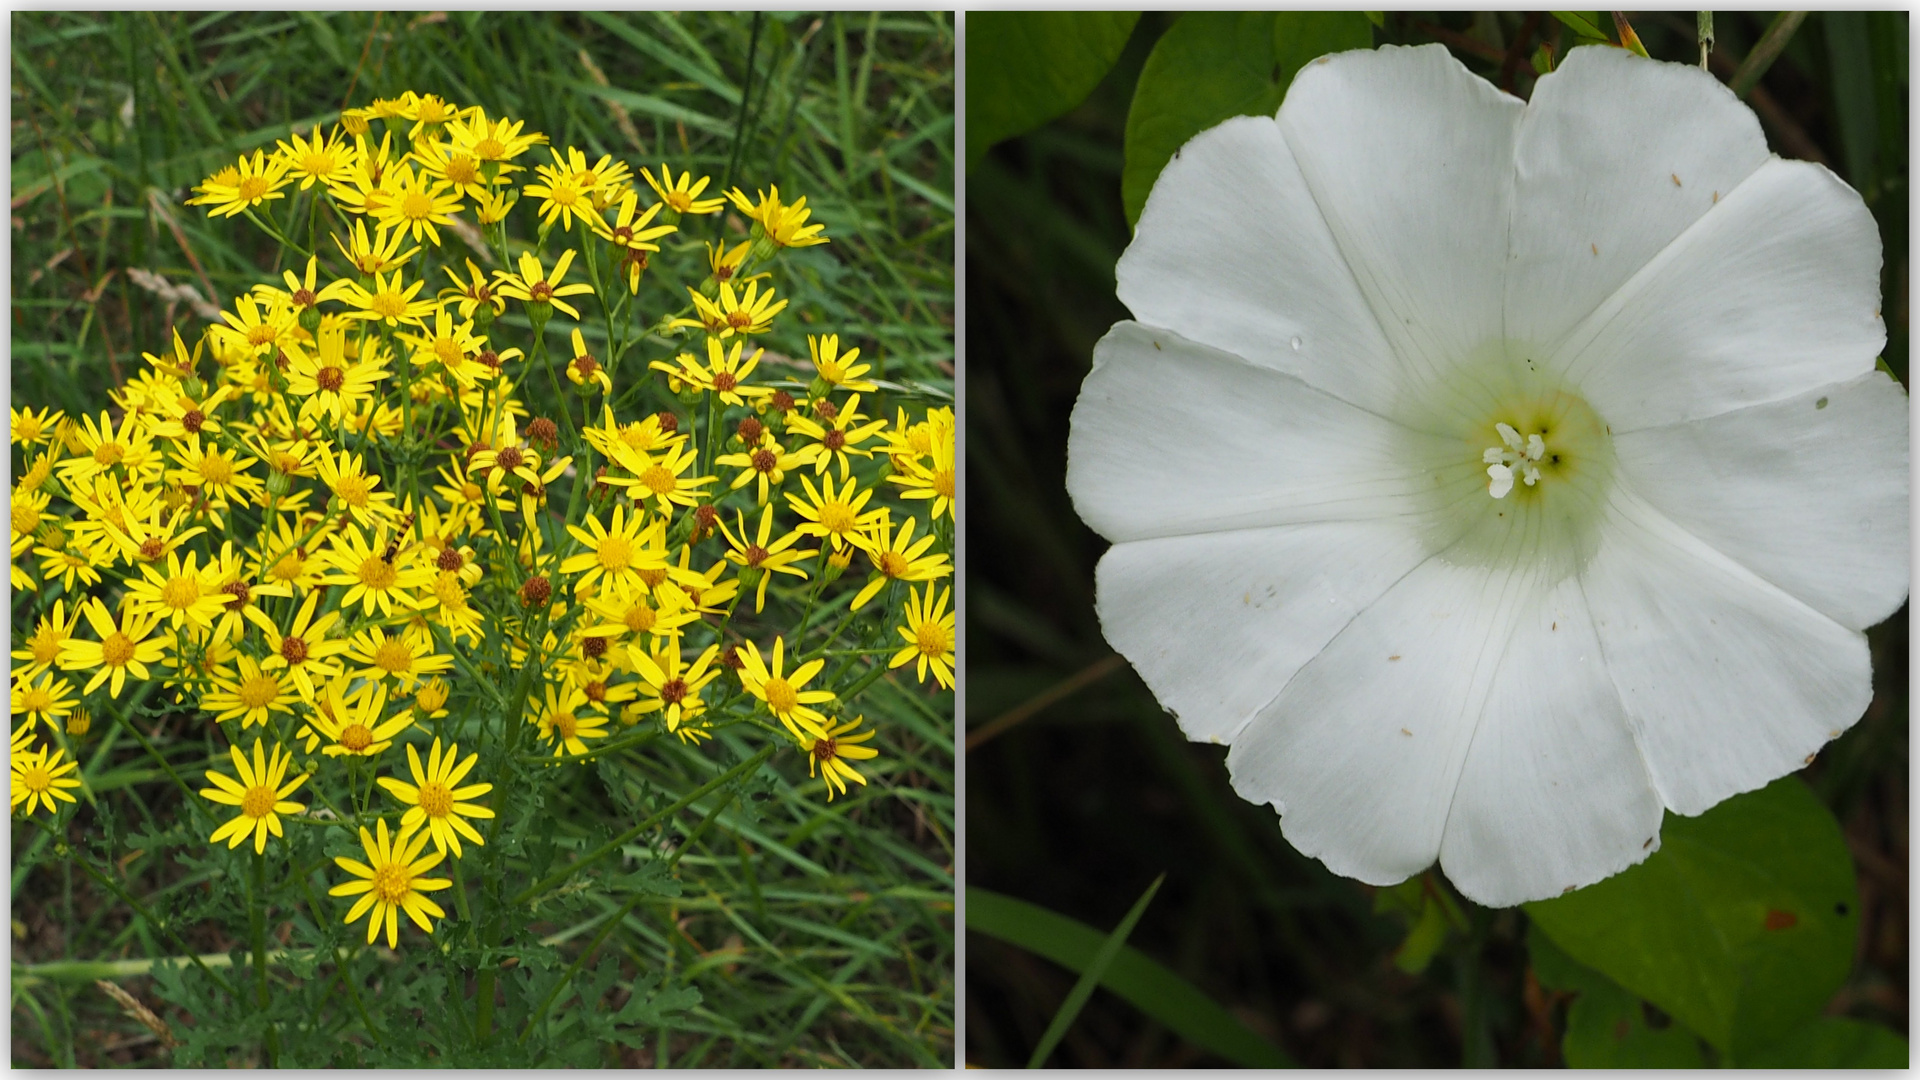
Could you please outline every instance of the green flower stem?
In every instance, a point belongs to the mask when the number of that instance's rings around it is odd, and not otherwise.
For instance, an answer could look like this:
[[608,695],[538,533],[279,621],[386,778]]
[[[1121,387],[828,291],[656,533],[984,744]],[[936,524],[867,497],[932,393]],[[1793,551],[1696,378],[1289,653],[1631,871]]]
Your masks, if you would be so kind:
[[471,915],[466,895],[464,877],[461,868],[461,860],[457,855],[452,861],[454,898],[457,913],[464,925],[471,925]]
[[[263,852],[257,851],[253,854],[251,884],[248,898],[257,1005],[264,1015],[271,1004],[267,976],[267,960],[265,922],[265,858]],[[268,1067],[276,1067],[279,1051],[279,1041],[276,1027],[269,1020],[266,1033],[266,1051]]]
[[[570,986],[586,962],[598,949],[607,937],[641,901],[650,894],[636,890],[626,903],[604,923],[592,941],[588,943],[545,999],[531,1013],[518,1041],[524,1043],[537,1023],[543,1018],[556,999]],[[676,864],[681,855],[704,835],[706,831],[735,798],[736,792],[728,792],[726,796],[707,813],[700,823],[667,860],[669,868]]]
[[523,890],[509,902],[516,907],[564,882],[576,872],[619,850],[634,838],[717,788],[758,767],[770,758],[777,749],[777,744],[764,747],[753,756],[691,792],[667,808],[645,819],[605,844]]
[[604,755],[645,745],[659,738],[662,733],[658,728],[637,733],[625,739],[611,742],[592,748],[586,754],[572,755],[559,759],[545,755],[525,755],[520,757],[521,763],[531,765],[547,765],[563,762],[568,764],[585,762]]
[[190,945],[171,926],[154,916],[146,907],[110,878],[97,870],[83,856],[70,852],[69,857],[84,873],[128,904],[134,912],[177,942],[186,955],[215,985],[228,994],[237,997],[238,993],[232,985],[212,971],[204,961],[192,950]]
[[876,663],[871,670],[850,688],[838,696],[841,702],[849,702],[884,675],[891,669],[884,665]]

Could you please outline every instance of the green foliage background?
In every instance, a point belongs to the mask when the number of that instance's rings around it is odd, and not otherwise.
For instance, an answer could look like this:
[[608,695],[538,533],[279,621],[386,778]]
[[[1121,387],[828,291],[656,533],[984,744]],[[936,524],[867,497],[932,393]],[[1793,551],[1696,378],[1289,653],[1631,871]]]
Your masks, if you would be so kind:
[[[944,13],[532,14],[466,12],[15,13],[12,18],[12,403],[99,412],[106,389],[168,343],[174,322],[193,341],[202,318],[135,285],[125,270],[143,267],[218,304],[278,272],[273,244],[241,220],[216,222],[181,204],[191,186],[239,155],[373,99],[413,88],[524,120],[558,145],[711,175],[717,188],[778,184],[788,199],[804,194],[833,243],[793,253],[789,314],[767,348],[805,357],[805,330],[835,329],[886,377],[952,395],[954,25]],[[651,839],[683,844],[681,882],[614,874],[575,883],[532,913],[534,946],[505,977],[509,1012],[551,995],[556,1010],[534,1043],[577,1065],[947,1065],[953,1056],[953,780],[951,708],[898,675],[873,685],[862,703],[880,723],[885,777],[833,803],[798,791],[807,770],[789,754],[777,775],[762,772],[698,834],[692,812]],[[247,923],[244,912],[207,910],[204,883],[245,869],[246,859],[186,834],[176,789],[100,718],[80,761],[99,810],[83,803],[66,841],[105,868],[157,916],[140,918],[26,825],[13,827],[13,1063],[25,1067],[164,1062],[154,1038],[93,985],[113,977],[185,1035],[200,1032],[174,1061],[255,1064],[261,1018],[222,999],[200,969],[149,964],[179,952],[175,931],[219,964]],[[379,984],[384,961],[369,950],[333,983],[334,965],[293,956],[276,976],[275,1022],[307,1022],[308,1043],[284,1048],[298,1064],[415,1065],[422,1051],[412,1032],[442,1024],[458,985],[425,979],[394,989],[377,1016],[356,1013],[337,988]],[[544,832],[514,850],[532,880],[733,763],[728,750],[688,751],[667,742],[647,759],[602,760],[545,809]],[[205,755],[190,718],[150,705],[135,722],[170,753]],[[641,898],[576,974],[569,968],[615,909]],[[326,936],[297,913],[292,941]]]
[[[1294,13],[1142,15],[1115,63],[1084,101],[1058,103],[968,170],[968,888],[990,893],[968,941],[966,1060],[986,1067],[1024,1064],[1100,939],[1161,871],[1168,877],[1115,965],[1048,1063],[1105,1067],[1252,1064],[1257,1055],[1213,1026],[1226,1016],[1303,1066],[1894,1065],[1907,1060],[1907,610],[1870,632],[1876,694],[1864,718],[1801,773],[1691,820],[1668,817],[1663,848],[1645,866],[1563,899],[1501,912],[1455,898],[1437,873],[1380,891],[1335,876],[1285,844],[1271,810],[1241,802],[1227,785],[1224,747],[1190,744],[1101,637],[1092,609],[1092,569],[1105,545],[1074,516],[1064,490],[1066,422],[1096,340],[1127,313],[1114,297],[1113,267],[1161,161],[1188,136],[1235,112],[1272,112],[1298,62],[1288,42],[1363,32],[1359,44],[1444,42],[1473,70],[1526,97],[1539,42],[1570,48],[1576,35],[1548,12],[1388,14],[1378,20]],[[1810,15],[1749,96],[1776,153],[1823,162],[1862,192],[1883,230],[1887,363],[1904,382],[1907,369],[1907,17],[1902,12]],[[1714,73],[1729,82],[1771,23],[1772,13],[1717,13]],[[1698,62],[1692,13],[1627,13],[1654,58]],[[967,20],[969,119],[994,95],[975,14]],[[1016,13],[991,13],[995,40],[1047,32]],[[1033,931],[1065,916],[1081,926],[1050,950]],[[1196,988],[1214,1004],[1171,1010],[1163,1003]],[[1196,55],[1214,59],[1182,85]]]

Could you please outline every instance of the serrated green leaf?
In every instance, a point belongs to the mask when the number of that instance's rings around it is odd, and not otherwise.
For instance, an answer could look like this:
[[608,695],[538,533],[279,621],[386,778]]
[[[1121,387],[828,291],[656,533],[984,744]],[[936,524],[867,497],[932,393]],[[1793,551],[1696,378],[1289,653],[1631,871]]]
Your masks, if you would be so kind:
[[1836,820],[1799,779],[1790,776],[1757,791],[1734,797],[1696,818],[1666,816],[1661,849],[1639,866],[1566,896],[1525,905],[1536,925],[1568,954],[1685,1023],[1721,1051],[1738,1055],[1763,1047],[1818,1015],[1851,967],[1858,903],[1852,863]]
[[1657,1025],[1645,1003],[1600,973],[1578,963],[1553,944],[1537,925],[1529,926],[1528,947],[1534,974],[1543,987],[1574,993],[1562,1042],[1562,1057],[1572,1068],[1698,1068],[1707,1065],[1697,1037],[1685,1026],[1663,1017]]
[[1128,113],[1121,197],[1128,223],[1135,223],[1158,176],[1177,151],[1194,136],[1236,115],[1271,115],[1277,111],[1296,72],[1309,61],[1328,53],[1372,46],[1372,24],[1359,12],[1190,12],[1182,16],[1156,44],[1143,69]]
[[1905,1069],[1909,1063],[1909,1050],[1907,1041],[1883,1026],[1846,1018],[1822,1017],[1804,1026],[1789,1036],[1737,1062],[1743,1068],[1805,1069]]
[[1029,131],[1077,106],[1096,87],[1118,58],[1139,17],[1138,12],[1058,12],[975,11],[967,16],[966,157],[969,172],[994,143]]

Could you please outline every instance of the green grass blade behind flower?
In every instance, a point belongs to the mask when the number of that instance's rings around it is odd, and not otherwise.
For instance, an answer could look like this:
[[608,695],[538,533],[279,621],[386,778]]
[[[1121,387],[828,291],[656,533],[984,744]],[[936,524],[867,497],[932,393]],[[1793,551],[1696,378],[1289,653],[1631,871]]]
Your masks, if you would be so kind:
[[[1192,984],[1132,947],[1119,947],[1099,983],[1188,1040],[1245,1067],[1292,1068],[1292,1060],[1252,1032]],[[1079,922],[1027,902],[976,887],[967,888],[967,929],[1002,939],[1076,971],[1087,971],[1107,936]]]
[[1097,948],[1035,1047],[1027,1067],[1032,1069],[1041,1067],[1074,1021],[1106,971],[1124,946],[1125,941],[1166,878],[1163,873],[1153,881],[1119,924]]

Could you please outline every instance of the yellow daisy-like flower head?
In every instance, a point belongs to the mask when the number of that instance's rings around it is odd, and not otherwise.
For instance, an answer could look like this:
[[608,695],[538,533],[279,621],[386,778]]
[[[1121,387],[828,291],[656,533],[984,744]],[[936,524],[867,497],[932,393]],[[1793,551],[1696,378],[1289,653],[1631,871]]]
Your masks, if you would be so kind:
[[11,687],[11,714],[17,717],[25,716],[28,726],[42,720],[51,721],[67,716],[75,707],[75,699],[69,697],[73,686],[67,681],[47,672],[36,681],[29,675],[16,675]]
[[889,668],[897,668],[917,660],[917,678],[923,682],[931,668],[938,685],[947,690],[954,687],[953,665],[956,632],[954,613],[944,610],[952,589],[944,588],[937,600],[933,600],[933,587],[930,583],[923,594],[919,589],[911,590],[906,612],[906,625],[897,628],[898,633],[909,643],[890,660]]
[[409,167],[401,166],[385,185],[389,194],[374,213],[376,220],[398,232],[405,231],[417,242],[424,233],[429,242],[438,247],[441,241],[435,225],[452,225],[454,214],[464,209],[458,187],[425,171],[416,173]]
[[328,135],[323,135],[317,123],[306,140],[297,131],[291,134],[291,141],[277,140],[278,158],[285,163],[290,180],[298,178],[300,190],[307,190],[317,183],[327,185],[347,182],[353,162],[353,150],[338,130]]
[[726,338],[737,334],[760,334],[769,330],[774,317],[788,305],[787,299],[774,300],[775,290],[770,286],[761,294],[758,281],[747,281],[744,291],[737,293],[730,282],[719,282],[717,301],[709,300],[699,292],[689,288],[690,296],[699,316],[698,320],[677,320],[669,325],[702,327],[713,337]]
[[808,497],[804,499],[789,491],[786,497],[792,509],[807,520],[796,529],[800,534],[825,538],[836,552],[850,543],[859,544],[863,530],[881,521],[889,513],[883,508],[862,513],[862,509],[873,495],[872,490],[858,491],[856,480],[849,476],[837,492],[831,476],[823,478],[823,491],[816,490],[809,477],[802,475],[801,480]]
[[593,205],[594,189],[562,166],[535,166],[541,182],[526,185],[523,190],[526,195],[540,197],[540,219],[543,230],[560,221],[565,230],[572,230],[574,218],[578,217],[590,227],[597,223],[602,229],[606,225]]
[[425,284],[425,278],[417,280],[410,285],[404,285],[401,272],[396,268],[390,279],[383,273],[374,274],[374,286],[370,291],[353,282],[343,299],[357,310],[348,312],[346,318],[381,321],[390,326],[405,324],[424,326],[425,318],[435,310],[435,302],[430,299],[414,300]]
[[538,725],[542,737],[554,739],[554,757],[585,754],[588,749],[584,740],[604,738],[607,733],[605,716],[587,711],[592,705],[583,689],[568,678],[559,689],[552,681],[545,684],[543,706],[536,705],[536,712],[528,719]]
[[402,911],[426,933],[434,932],[430,918],[445,918],[445,911],[422,893],[450,888],[451,880],[421,876],[445,859],[439,850],[420,858],[431,833],[425,830],[403,828],[397,840],[391,839],[385,819],[377,821],[377,837],[362,826],[359,833],[368,863],[336,856],[336,865],[358,878],[329,889],[330,896],[360,895],[343,921],[350,925],[371,910],[367,940],[371,946],[384,923],[389,948],[398,948],[398,915]]
[[287,797],[305,783],[307,776],[303,773],[282,785],[292,756],[276,744],[269,758],[259,738],[253,743],[251,764],[236,744],[229,749],[239,780],[210,769],[204,774],[214,787],[199,790],[199,794],[217,804],[239,807],[241,814],[214,831],[209,838],[211,843],[228,842],[230,848],[238,848],[251,833],[256,853],[264,853],[268,832],[277,837],[285,835],[278,815],[304,812],[304,804],[287,801]]
[[519,274],[496,271],[497,290],[501,295],[525,301],[534,312],[541,305],[549,305],[577,320],[581,319],[580,312],[560,298],[593,293],[593,287],[585,283],[561,284],[575,254],[571,248],[559,256],[550,275],[538,257],[531,252],[523,253],[518,264]]
[[243,728],[269,723],[273,712],[292,714],[294,705],[300,699],[292,678],[273,669],[265,669],[251,656],[240,654],[237,659],[238,671],[229,676],[215,676],[215,688],[201,698],[202,708],[214,713],[217,723],[240,718]]
[[878,751],[859,744],[874,737],[877,732],[871,729],[854,734],[863,722],[863,718],[858,717],[841,725],[829,720],[818,736],[800,739],[801,748],[808,753],[809,776],[815,775],[816,767],[828,790],[828,801],[832,801],[836,793],[846,794],[848,780],[866,785],[866,778],[848,763],[848,759],[863,760],[878,757]]
[[653,712],[660,712],[669,732],[677,732],[682,724],[702,714],[706,708],[700,696],[704,687],[719,676],[721,669],[713,664],[719,653],[718,646],[709,645],[690,667],[684,666],[678,641],[670,638],[657,642],[651,652],[643,650],[636,641],[627,647],[629,661],[642,680],[644,694],[631,710],[635,718]]
[[953,573],[949,558],[945,553],[924,554],[936,539],[931,532],[917,541],[912,538],[917,525],[917,518],[907,517],[895,531],[886,518],[869,527],[858,545],[866,551],[875,568],[871,578],[849,605],[849,610],[858,610],[873,598],[885,585],[896,580],[913,582],[936,580]]
[[312,730],[331,742],[320,749],[325,756],[373,756],[391,746],[393,738],[414,724],[411,710],[403,710],[390,720],[381,722],[387,701],[385,685],[377,682],[363,686],[350,696],[345,691],[347,677],[338,677],[329,682],[324,699],[314,709],[310,724]]
[[441,739],[434,738],[427,766],[423,769],[420,757],[412,743],[406,747],[413,785],[392,777],[380,777],[377,783],[409,808],[402,818],[400,827],[404,835],[425,825],[437,851],[444,852],[450,848],[456,858],[462,857],[461,838],[465,838],[477,846],[485,845],[483,838],[464,818],[490,819],[495,816],[493,810],[466,801],[486,794],[494,788],[490,782],[461,786],[461,782],[479,761],[477,753],[469,755],[464,762],[459,761],[457,743],[448,747],[443,757]]
[[412,552],[402,550],[403,537],[397,534],[390,539],[384,526],[375,533],[370,541],[357,525],[350,525],[332,539],[324,558],[336,571],[323,579],[327,584],[348,586],[348,591],[341,601],[342,609],[349,608],[357,601],[361,603],[365,614],[371,615],[377,607],[383,617],[391,616],[397,603],[403,615],[421,606],[415,591],[431,586],[435,571],[419,564]]
[[23,743],[16,741],[11,758],[11,804],[16,811],[24,801],[29,816],[43,805],[49,812],[57,812],[56,800],[72,803],[78,801],[66,793],[66,789],[82,786],[80,780],[66,775],[79,767],[76,761],[63,761],[64,751],[58,748],[34,750],[26,750]]
[[743,688],[764,703],[772,714],[781,721],[795,738],[802,740],[822,737],[827,722],[823,714],[810,706],[833,700],[836,695],[832,691],[803,689],[808,682],[825,667],[825,659],[817,659],[800,665],[789,673],[783,673],[783,639],[777,637],[773,645],[770,664],[763,659],[754,642],[746,641],[740,654],[743,663],[740,672]]
[[151,636],[162,616],[126,610],[118,623],[102,601],[92,597],[81,610],[100,640],[94,641],[70,639],[61,644],[60,665],[67,670],[97,670],[80,693],[88,694],[110,679],[109,694],[116,699],[130,672],[137,679],[146,680],[152,676],[147,664],[156,663],[167,653],[167,640]]
[[596,586],[603,584],[630,588],[640,585],[642,570],[665,570],[668,564],[660,534],[664,532],[664,522],[657,522],[650,528],[646,526],[644,512],[637,511],[629,519],[624,506],[615,505],[610,527],[602,526],[599,519],[590,512],[586,517],[587,528],[569,525],[567,530],[587,549],[563,561],[561,573],[583,573],[579,583]]
[[64,412],[45,407],[37,414],[29,407],[22,409],[10,409],[10,442],[15,445],[35,445],[50,441],[58,424],[64,417]]
[[931,515],[935,518],[943,516],[953,519],[957,486],[954,444],[950,432],[945,439],[936,439],[931,449],[930,461],[924,463],[918,460],[909,461],[901,471],[889,476],[887,480],[902,486],[901,497],[907,499],[932,499]]
[[764,503],[756,536],[747,532],[740,512],[736,510],[737,536],[721,518],[718,523],[730,549],[724,558],[742,567],[739,579],[742,587],[757,587],[756,613],[763,611],[766,592],[773,573],[785,573],[805,581],[808,573],[797,563],[818,554],[818,549],[795,549],[803,534],[796,529],[776,539],[771,538],[774,506]]

